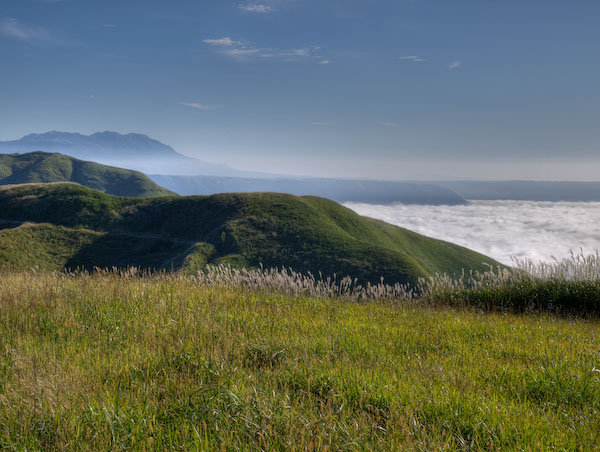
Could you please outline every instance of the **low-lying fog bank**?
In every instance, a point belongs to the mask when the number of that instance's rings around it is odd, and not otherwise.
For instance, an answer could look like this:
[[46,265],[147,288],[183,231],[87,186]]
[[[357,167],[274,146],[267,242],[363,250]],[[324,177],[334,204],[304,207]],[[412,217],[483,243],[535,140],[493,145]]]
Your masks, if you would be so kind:
[[503,263],[511,264],[511,256],[531,259],[535,261],[550,261],[553,256],[559,259],[567,257],[571,249],[576,251],[582,248],[585,253],[591,253],[600,248],[600,202],[546,202],[524,201],[472,201],[467,205],[441,206],[415,205],[395,205],[391,206],[356,203],[345,203],[345,205],[362,215],[380,219],[425,235],[459,244],[489,256]]

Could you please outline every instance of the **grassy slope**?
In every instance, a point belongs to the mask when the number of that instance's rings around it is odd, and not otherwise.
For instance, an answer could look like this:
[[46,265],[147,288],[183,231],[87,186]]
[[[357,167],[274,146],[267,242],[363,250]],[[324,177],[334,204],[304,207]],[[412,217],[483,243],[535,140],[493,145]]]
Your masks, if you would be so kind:
[[158,185],[142,173],[80,160],[57,153],[34,152],[26,154],[12,155],[0,154],[0,185],[10,184],[64,182],[71,181],[107,193],[119,196],[152,197],[174,195],[174,193]]
[[50,270],[65,267],[72,257],[83,247],[92,243],[103,234],[83,229],[73,229],[45,224],[25,224],[15,228],[0,231],[0,256],[2,256],[2,264],[9,268],[35,268]]
[[[352,275],[363,281],[378,281],[381,275],[389,282],[405,282],[437,272],[458,273],[463,268],[479,270],[484,268],[483,262],[494,263],[491,259],[458,246],[421,236],[400,228],[362,217],[334,202],[320,198],[268,193],[230,194],[207,196],[146,199],[118,198],[72,184],[57,184],[49,186],[35,185],[16,187],[0,191],[0,208],[2,219],[50,223],[72,228],[85,228],[110,234],[136,234],[141,241],[162,239],[173,244],[171,251],[166,244],[161,248],[163,254],[151,266],[160,261],[166,266],[183,267],[194,270],[208,262],[250,266],[264,265],[292,267],[298,271],[322,271],[326,274]],[[71,264],[90,264],[94,262],[93,249],[88,248],[86,261],[71,260]],[[109,265],[121,265],[117,262],[101,261]],[[118,247],[112,247],[112,253],[118,253]]]
[[183,277],[144,279],[103,275],[70,278],[55,274],[3,274],[0,280],[0,450],[133,451],[156,450],[320,450],[455,450],[597,450],[600,427],[600,378],[598,358],[600,330],[597,322],[539,316],[487,315],[456,310],[421,308],[280,296],[202,287]]

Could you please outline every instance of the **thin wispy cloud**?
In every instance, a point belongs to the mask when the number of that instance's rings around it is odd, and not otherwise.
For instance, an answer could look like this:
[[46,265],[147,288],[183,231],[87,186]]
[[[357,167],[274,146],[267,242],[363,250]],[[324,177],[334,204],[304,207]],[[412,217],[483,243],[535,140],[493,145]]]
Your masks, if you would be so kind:
[[46,29],[47,28],[24,24],[15,18],[0,18],[0,36],[28,43],[34,45],[48,45],[52,46],[73,45],[77,45],[81,43],[75,41],[62,38],[56,36]]
[[398,57],[398,60],[403,60],[413,62],[423,62],[427,60],[425,59],[415,55],[410,55],[408,56],[402,56]]
[[271,53],[265,52],[268,49],[252,48],[238,48],[225,51],[228,55],[235,56],[246,56],[255,55],[265,57],[271,57],[272,55]]
[[191,102],[179,102],[179,104],[188,107],[200,110],[202,110],[206,111],[215,109],[216,107],[209,105],[199,103]]
[[224,38],[214,39],[204,39],[203,42],[210,45],[215,46],[226,47],[230,47],[234,46],[241,45],[241,43],[237,41],[232,40],[230,37],[222,37]]
[[260,13],[268,13],[273,11],[273,9],[271,5],[260,3],[252,3],[248,4],[241,4],[239,5],[239,9],[240,9],[247,12]]
[[52,36],[45,28],[39,27],[28,26],[20,22],[14,18],[4,18],[0,20],[0,35],[11,38],[28,42],[37,41],[48,41],[52,40]]
[[448,64],[448,68],[451,70],[453,70],[461,66],[462,62],[457,60],[458,61],[454,61]]
[[329,60],[325,59],[327,60],[322,60],[317,64],[326,65],[333,63]]
[[287,61],[295,61],[312,58],[321,60],[320,64],[328,64],[321,61],[329,61],[317,53],[321,48],[317,46],[285,50],[265,47],[259,47],[245,42],[233,40],[231,37],[225,36],[226,37],[216,39],[212,38],[203,40],[204,43],[212,47],[216,48],[219,53],[229,56],[240,61],[247,61],[253,58],[278,58]]
[[388,121],[384,122],[381,124],[387,127],[395,127],[397,126],[396,123],[391,122]]
[[292,50],[291,55],[296,56],[300,56],[305,57],[310,55],[310,49],[294,49],[296,50]]
[[308,124],[308,125],[320,127],[332,127],[336,126],[336,123],[332,122],[313,121],[309,121]]

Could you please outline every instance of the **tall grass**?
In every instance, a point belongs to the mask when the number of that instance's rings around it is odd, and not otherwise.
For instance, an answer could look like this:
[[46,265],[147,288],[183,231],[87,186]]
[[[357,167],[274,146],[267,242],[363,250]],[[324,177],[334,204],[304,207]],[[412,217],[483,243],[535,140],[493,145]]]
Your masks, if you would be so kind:
[[549,280],[558,279],[574,281],[596,281],[600,280],[600,254],[598,250],[593,254],[584,254],[582,249],[578,254],[571,250],[570,257],[560,260],[555,259],[550,262],[534,262],[530,260],[513,258],[514,266],[516,270],[520,272],[523,277],[528,277],[540,280]]
[[280,268],[239,269],[221,265],[216,266],[207,266],[206,270],[198,272],[195,276],[196,281],[200,284],[216,287],[227,287],[275,293],[283,293],[296,296],[307,296],[325,299],[334,297],[360,301],[373,300],[408,300],[416,297],[415,288],[408,284],[397,284],[391,285],[385,284],[383,278],[379,284],[359,284],[357,280],[347,276],[339,278],[336,276],[323,278],[320,273],[317,277],[311,273],[303,274],[292,269]]
[[413,302],[422,304],[473,307],[486,310],[506,310],[515,312],[538,311],[549,311],[561,314],[588,315],[600,315],[600,257],[598,253],[589,255],[571,253],[570,257],[559,261],[536,263],[529,260],[514,259],[513,267],[490,267],[488,271],[463,273],[455,278],[442,274],[426,279],[420,278],[417,284],[388,284],[382,279],[379,284],[359,284],[356,279],[318,276],[296,272],[291,269],[237,269],[222,265],[208,267],[195,276],[196,282],[213,287],[227,287],[300,296],[308,296],[326,299],[336,297],[359,301],[372,300],[402,302]]
[[[357,303],[345,299],[282,294],[281,273],[263,272],[279,286],[250,279],[236,279],[239,288],[224,284],[223,273],[211,280],[174,274],[149,274],[133,270],[67,274],[35,272],[0,274],[0,451],[334,451],[404,450],[413,451],[597,450],[600,438],[600,329],[596,321],[539,315],[522,316],[392,303]],[[240,284],[255,284],[256,290]]]
[[589,255],[571,253],[569,258],[539,263],[528,260],[513,259],[513,268],[499,268],[481,273],[476,273],[454,280],[445,276],[433,278],[426,282],[421,282],[423,290],[422,294],[423,298],[437,303],[475,307],[486,310],[501,310],[514,312],[545,311],[562,314],[586,316],[590,315],[595,317],[600,315],[600,255],[597,253]]

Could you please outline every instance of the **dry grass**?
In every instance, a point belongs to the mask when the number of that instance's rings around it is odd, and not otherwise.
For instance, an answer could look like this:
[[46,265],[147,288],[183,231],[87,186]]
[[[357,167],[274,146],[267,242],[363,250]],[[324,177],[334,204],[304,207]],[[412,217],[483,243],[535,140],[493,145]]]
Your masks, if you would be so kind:
[[512,268],[503,267],[491,268],[487,271],[463,273],[457,278],[439,274],[427,279],[420,278],[417,284],[386,284],[382,278],[379,284],[358,284],[357,279],[317,276],[296,272],[291,269],[237,269],[226,266],[208,266],[206,270],[197,273],[196,278],[199,284],[215,287],[226,287],[268,293],[283,293],[295,296],[306,296],[328,299],[333,297],[356,301],[374,300],[416,305],[469,307],[491,311],[510,311],[514,312],[545,311],[561,314],[596,317],[600,315],[600,254],[587,255],[571,253],[570,258],[548,263],[536,263],[526,260],[515,260]]

